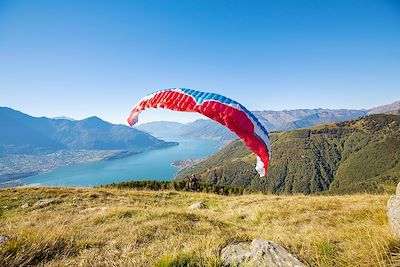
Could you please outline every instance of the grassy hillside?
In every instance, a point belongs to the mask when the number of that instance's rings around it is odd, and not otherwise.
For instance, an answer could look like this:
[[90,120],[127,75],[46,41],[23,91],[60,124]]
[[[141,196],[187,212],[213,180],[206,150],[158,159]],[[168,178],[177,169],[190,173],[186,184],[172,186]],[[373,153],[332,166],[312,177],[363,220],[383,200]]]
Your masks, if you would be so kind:
[[[282,245],[308,265],[315,266],[389,266],[399,263],[399,242],[392,239],[390,234],[386,216],[386,205],[389,195],[317,196],[283,196],[254,194],[239,196],[223,196],[212,194],[165,191],[160,192],[110,189],[56,188],[20,188],[0,190],[0,234],[10,236],[9,241],[0,246],[0,266],[26,266],[31,265],[54,266],[221,266],[219,251],[228,243],[263,238],[272,240]],[[202,210],[187,210],[188,205],[198,201],[204,201],[210,208]],[[37,208],[33,207],[34,202],[47,198],[55,200],[48,206]],[[30,207],[21,208],[26,202]]]
[[208,159],[192,167],[183,170],[177,176],[177,180],[182,179],[194,173],[203,180],[211,183],[228,184],[239,187],[244,187],[257,191],[276,193],[303,193],[308,194],[318,192],[348,193],[357,192],[392,192],[400,179],[400,116],[380,114],[368,116],[355,120],[324,125],[311,128],[271,134],[272,148],[272,157],[267,177],[260,178],[255,171],[255,157],[241,142],[237,141],[232,143]]

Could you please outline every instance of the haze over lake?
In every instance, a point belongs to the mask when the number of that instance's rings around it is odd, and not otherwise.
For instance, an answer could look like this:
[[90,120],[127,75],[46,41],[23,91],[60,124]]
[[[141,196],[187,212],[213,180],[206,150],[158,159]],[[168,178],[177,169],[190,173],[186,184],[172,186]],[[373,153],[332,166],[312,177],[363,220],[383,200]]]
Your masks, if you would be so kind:
[[157,150],[153,150],[124,158],[115,160],[65,166],[46,173],[30,177],[24,178],[22,182],[27,185],[87,186],[96,186],[109,183],[133,180],[171,180],[178,169],[170,165],[173,161],[191,158],[202,158],[211,155],[221,148],[224,144],[218,141],[178,137],[173,138],[164,138],[165,140],[179,142],[180,145]]

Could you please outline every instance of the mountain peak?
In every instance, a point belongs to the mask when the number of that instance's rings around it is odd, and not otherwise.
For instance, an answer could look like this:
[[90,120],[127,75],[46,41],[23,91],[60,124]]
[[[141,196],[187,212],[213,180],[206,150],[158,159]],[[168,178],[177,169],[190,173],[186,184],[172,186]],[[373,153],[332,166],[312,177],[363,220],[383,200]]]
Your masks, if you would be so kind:
[[78,122],[86,124],[96,125],[105,124],[109,124],[109,123],[96,116],[93,116],[86,118],[78,121]]
[[102,119],[96,116],[93,116],[83,119],[84,120],[99,121],[104,121]]

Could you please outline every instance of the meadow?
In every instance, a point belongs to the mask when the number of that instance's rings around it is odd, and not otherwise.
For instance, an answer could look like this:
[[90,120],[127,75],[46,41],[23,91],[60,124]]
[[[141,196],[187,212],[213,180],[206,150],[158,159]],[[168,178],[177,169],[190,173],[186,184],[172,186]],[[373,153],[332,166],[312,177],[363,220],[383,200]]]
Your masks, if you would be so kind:
[[[390,195],[358,194],[354,195],[326,196],[245,194],[237,196],[227,196],[203,193],[164,191],[153,191],[107,188],[78,188],[29,187],[0,189],[0,234],[8,237],[7,242],[0,246],[0,266],[29,266],[33,265],[54,266],[223,266],[218,254],[227,244],[261,238],[271,240],[283,246],[308,266],[400,266],[400,242],[393,239],[387,220],[386,205]],[[187,206],[199,201],[205,202],[209,209],[189,210]],[[33,207],[39,199],[53,199],[52,203],[43,207]]]

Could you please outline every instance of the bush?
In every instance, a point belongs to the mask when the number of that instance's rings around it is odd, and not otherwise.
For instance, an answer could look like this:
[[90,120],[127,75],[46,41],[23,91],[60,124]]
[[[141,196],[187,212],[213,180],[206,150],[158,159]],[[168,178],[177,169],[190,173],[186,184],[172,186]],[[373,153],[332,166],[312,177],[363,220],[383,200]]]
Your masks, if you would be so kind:
[[108,188],[128,189],[147,190],[157,191],[162,190],[171,190],[193,192],[197,192],[212,193],[222,195],[244,195],[244,189],[239,187],[235,187],[228,185],[211,184],[204,182],[198,182],[190,184],[188,181],[128,181],[126,182],[114,183],[106,185],[102,185],[101,187]]

